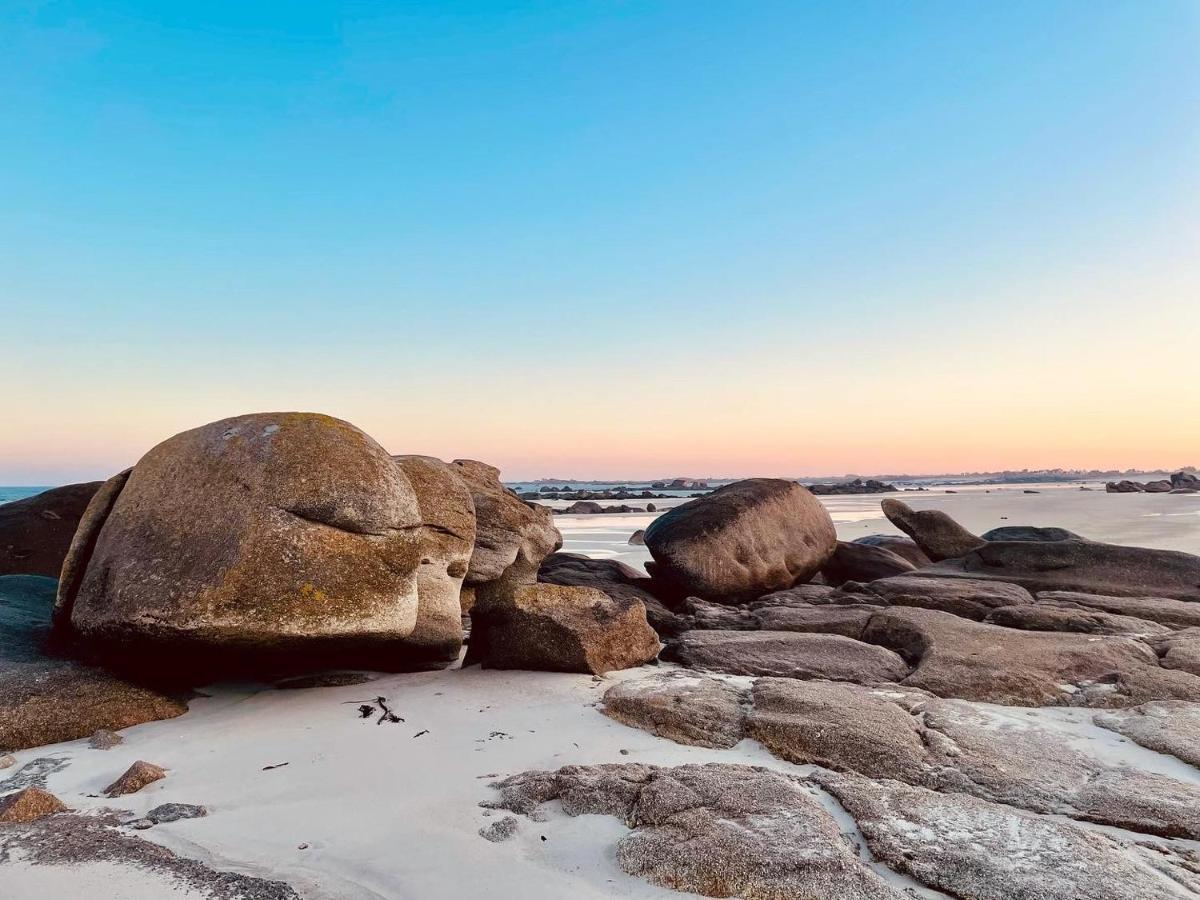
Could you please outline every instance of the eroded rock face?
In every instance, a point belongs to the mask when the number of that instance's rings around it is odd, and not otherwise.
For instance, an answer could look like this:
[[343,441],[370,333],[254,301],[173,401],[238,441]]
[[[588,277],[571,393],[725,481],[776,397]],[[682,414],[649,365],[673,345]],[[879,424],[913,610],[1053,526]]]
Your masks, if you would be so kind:
[[908,675],[909,667],[900,656],[888,649],[838,635],[774,631],[744,631],[692,630],[670,644],[663,656],[686,666],[737,675],[820,678],[869,684],[898,682]]
[[923,575],[951,578],[992,579],[1021,585],[1031,591],[1073,591],[1115,596],[1142,597],[1151,596],[1193,601],[1200,600],[1200,556],[1174,551],[1125,546],[1091,541],[990,541],[955,559],[948,559],[922,570]]
[[118,730],[145,722],[175,717],[186,711],[186,703],[165,693],[121,679],[106,671],[57,657],[49,652],[50,618],[56,585],[53,579],[39,576],[0,576],[0,751],[23,749],[87,737],[101,729]]
[[887,498],[881,502],[882,511],[892,524],[910,536],[926,556],[933,562],[960,557],[986,542],[965,529],[946,513],[940,510],[915,510],[896,498]]
[[662,768],[638,765],[569,766],[554,772],[528,772],[497,783],[501,796],[496,806],[527,815],[543,803],[558,799],[567,815],[598,814],[617,816],[634,830],[617,844],[616,860],[624,871],[665,887],[716,897],[739,897],[748,900],[786,900],[800,897],[822,900],[900,900],[905,896],[858,859],[835,822],[798,779],[752,767],[711,764]]
[[1150,847],[961,794],[943,794],[891,781],[872,781],[855,775],[820,772],[813,778],[834,794],[858,823],[872,852],[883,862],[933,888],[955,896],[995,900],[1087,897],[1102,900],[1143,900],[1192,897],[1200,887],[1200,879],[1194,861],[1166,847]]
[[476,522],[471,494],[462,480],[449,465],[433,457],[409,455],[394,457],[415,492],[422,523],[418,532],[419,565],[417,569],[418,613],[413,631],[405,641],[405,654],[413,668],[444,666],[456,660],[462,647],[461,606],[460,594],[475,544]]
[[657,657],[660,646],[657,635],[647,622],[644,606],[638,601],[614,599],[594,588],[534,584],[516,588],[510,595],[480,600],[472,612],[472,633],[465,664],[479,663],[488,668],[579,672],[595,674],[641,665]]
[[620,682],[605,692],[603,711],[613,719],[682,744],[727,748],[735,746],[743,737],[746,704],[748,700],[745,691],[718,679],[689,673],[671,672],[648,678]]
[[53,488],[26,499],[0,504],[0,576],[16,574],[38,575],[57,578],[84,510],[100,486],[100,481]]
[[1160,668],[1156,654],[1144,643],[1127,637],[1020,631],[971,621],[940,611],[910,608],[888,608],[870,618],[863,639],[891,648],[916,666],[904,683],[941,696],[1020,706],[1072,705],[1120,708],[1153,699],[1200,699],[1200,679],[1188,674]]
[[657,597],[650,592],[651,579],[618,560],[596,559],[573,553],[555,552],[545,558],[538,572],[538,581],[544,583],[595,588],[617,600],[635,600],[644,604],[649,623],[660,635],[667,636],[676,634],[685,629],[685,623]]
[[912,562],[883,547],[851,542],[838,541],[834,553],[820,570],[827,584],[836,587],[848,581],[872,581],[913,571],[916,567]]
[[471,493],[476,516],[476,540],[465,580],[476,601],[492,594],[502,596],[519,586],[534,583],[543,558],[561,546],[562,538],[554,524],[551,509],[537,504],[523,501],[500,482],[498,469],[480,461],[460,459],[450,464]]
[[837,537],[827,510],[805,487],[783,479],[749,479],[728,485],[665,512],[646,529],[645,542],[655,562],[646,565],[655,579],[676,585],[685,593],[719,602],[740,602],[807,581],[816,574],[834,552]]
[[402,470],[375,441],[346,422],[309,413],[266,413],[235,417],[185,432],[159,444],[137,463],[103,520],[92,523],[92,534],[77,534],[76,547],[87,559],[68,560],[65,568],[81,573],[60,584],[58,620],[91,649],[101,652],[110,664],[191,678],[251,670],[345,664],[384,669],[407,668],[402,646],[417,625],[422,516],[416,493]]
[[1172,755],[1194,766],[1200,767],[1200,703],[1177,701],[1152,701],[1128,709],[1098,713],[1094,717],[1095,724],[1123,735],[1142,746],[1155,751]]

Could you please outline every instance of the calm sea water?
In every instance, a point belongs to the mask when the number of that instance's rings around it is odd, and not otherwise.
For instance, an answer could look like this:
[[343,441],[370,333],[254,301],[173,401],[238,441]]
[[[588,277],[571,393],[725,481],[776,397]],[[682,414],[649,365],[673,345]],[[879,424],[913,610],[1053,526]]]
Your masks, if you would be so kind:
[[48,486],[0,486],[0,504],[22,499],[38,494],[48,489]]

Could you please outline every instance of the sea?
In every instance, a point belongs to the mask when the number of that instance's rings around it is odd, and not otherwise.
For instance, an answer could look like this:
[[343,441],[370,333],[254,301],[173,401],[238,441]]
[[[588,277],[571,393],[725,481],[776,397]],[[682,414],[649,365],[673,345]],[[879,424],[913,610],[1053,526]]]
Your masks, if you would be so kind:
[[10,502],[27,498],[48,490],[50,486],[0,486],[0,504]]

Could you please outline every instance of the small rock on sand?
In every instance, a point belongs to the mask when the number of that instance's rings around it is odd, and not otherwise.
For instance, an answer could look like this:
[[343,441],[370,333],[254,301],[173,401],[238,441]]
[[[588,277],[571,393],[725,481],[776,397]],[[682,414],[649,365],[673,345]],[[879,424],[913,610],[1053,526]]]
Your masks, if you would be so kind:
[[3,755],[0,755],[0,769],[4,769],[12,767],[16,762],[15,757],[10,754]]
[[516,818],[510,815],[498,820],[487,827],[479,830],[479,835],[491,842],[501,842],[507,840],[517,833],[518,823]]
[[103,750],[108,750],[123,743],[123,737],[112,730],[104,729],[98,729],[89,740],[89,745],[92,749]]
[[131,765],[123,775],[105,789],[104,793],[110,798],[135,793],[150,784],[166,777],[166,771],[161,767],[139,759]]
[[18,823],[29,822],[59,812],[65,811],[67,807],[54,795],[38,787],[29,787],[0,799],[0,823]]

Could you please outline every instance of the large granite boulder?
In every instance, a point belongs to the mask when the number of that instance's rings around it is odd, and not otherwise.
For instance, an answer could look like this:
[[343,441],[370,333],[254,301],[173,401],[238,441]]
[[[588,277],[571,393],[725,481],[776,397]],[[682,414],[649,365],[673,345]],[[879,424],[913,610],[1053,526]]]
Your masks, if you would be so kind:
[[544,558],[536,579],[542,583],[595,588],[615,599],[640,601],[644,604],[648,621],[655,631],[664,636],[677,634],[685,628],[685,621],[649,590],[652,580],[626,564],[614,559],[594,559],[575,553],[555,552]]
[[470,601],[492,595],[503,597],[517,587],[535,582],[540,564],[546,556],[561,546],[561,535],[553,523],[553,512],[547,507],[524,501],[500,482],[498,468],[474,460],[458,459],[451,464],[454,471],[465,483],[472,497],[476,518],[476,539],[465,580],[465,610],[469,611]]
[[948,559],[921,570],[923,576],[952,578],[991,579],[1020,585],[1031,591],[1071,591],[1113,596],[1147,597],[1152,596],[1200,602],[1200,557],[1183,552],[1126,546],[1090,541],[1065,540],[1044,542],[1024,541],[985,542],[956,559]]
[[834,553],[821,569],[821,573],[826,583],[831,586],[839,586],[848,581],[866,582],[914,571],[916,567],[912,562],[884,547],[852,542],[838,541]]
[[57,619],[61,628],[112,665],[192,680],[228,674],[348,665],[395,670],[413,667],[407,642],[419,621],[419,570],[425,557],[449,570],[461,566],[457,549],[444,558],[423,539],[422,508],[405,471],[369,436],[344,421],[311,413],[262,413],[226,419],[172,437],[146,453],[123,484],[100,490],[74,542],[59,589]]
[[646,566],[654,578],[677,586],[686,593],[721,602],[739,602],[805,582],[819,571],[836,549],[836,536],[832,520],[822,504],[807,489],[792,481],[762,478],[735,482],[665,512],[646,529],[645,541],[654,561]]
[[100,481],[53,488],[26,499],[0,504],[0,575],[20,574],[37,575],[57,578],[80,520],[92,497],[101,486]]
[[882,511],[892,524],[910,536],[931,561],[937,561],[961,557],[986,541],[965,529],[946,513],[940,510],[914,510],[902,501],[889,497],[881,502]]
[[50,618],[57,582],[44,576],[1,576],[0,581],[0,753],[83,738],[103,729],[114,731],[151,721],[175,717],[187,710],[184,701],[152,688],[121,679],[106,671],[56,656],[52,650]]
[[418,532],[420,559],[417,571],[419,604],[416,625],[406,641],[406,654],[414,667],[427,663],[432,666],[449,664],[458,658],[463,639],[460,595],[475,544],[476,520],[470,491],[451,466],[433,457],[414,455],[394,457],[416,494],[422,524]]
[[480,598],[472,613],[472,632],[464,665],[479,663],[486,668],[576,672],[596,674],[641,665],[657,657],[660,647],[658,636],[647,622],[644,605],[638,600],[615,599],[597,589],[540,583],[517,587],[504,594]]

